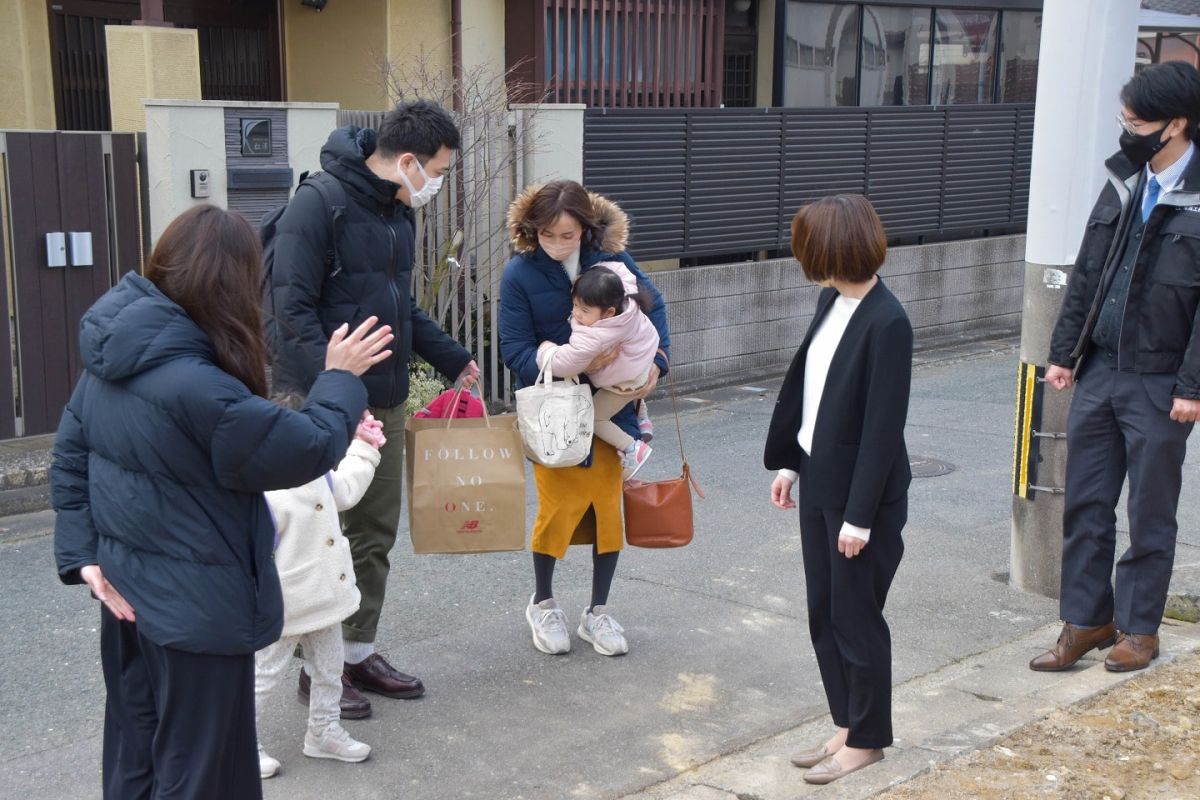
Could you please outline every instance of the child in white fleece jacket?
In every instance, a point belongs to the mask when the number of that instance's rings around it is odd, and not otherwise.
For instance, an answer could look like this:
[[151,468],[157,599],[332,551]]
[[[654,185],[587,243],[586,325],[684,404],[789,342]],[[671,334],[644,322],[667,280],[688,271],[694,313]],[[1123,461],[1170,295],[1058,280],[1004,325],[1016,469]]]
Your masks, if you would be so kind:
[[[601,389],[594,395],[595,435],[618,449],[622,456],[624,480],[631,479],[650,455],[651,447],[626,433],[610,419],[630,402],[629,393],[646,385],[659,345],[657,329],[643,311],[641,295],[636,278],[625,265],[617,261],[598,262],[577,278],[572,289],[573,311],[571,319],[572,334],[568,343],[560,346],[546,341],[539,346],[537,362],[540,369],[549,360],[554,377],[566,377],[585,373],[593,385]],[[614,352],[616,357],[604,366],[591,370],[586,369],[600,356]]]
[[[351,738],[339,722],[344,655],[340,623],[358,609],[360,601],[349,544],[342,533],[337,513],[356,506],[368,489],[380,460],[379,449],[385,442],[381,423],[366,413],[346,454],[337,469],[303,486],[264,494],[278,532],[275,559],[282,587],[284,606],[284,625],[280,640],[258,652],[255,659],[255,705],[260,724],[265,696],[277,685],[298,644],[303,650],[305,669],[311,679],[308,726],[302,754],[315,758],[329,758],[352,763],[364,761],[371,752],[370,746]],[[265,752],[260,741],[258,749],[261,778],[275,776],[281,764]],[[299,405],[303,398],[280,398],[283,405]]]

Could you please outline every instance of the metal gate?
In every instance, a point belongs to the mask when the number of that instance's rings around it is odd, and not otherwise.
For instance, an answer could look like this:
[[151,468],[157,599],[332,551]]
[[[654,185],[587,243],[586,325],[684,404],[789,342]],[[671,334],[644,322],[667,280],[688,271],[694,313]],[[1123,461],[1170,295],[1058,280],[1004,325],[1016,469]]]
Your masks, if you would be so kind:
[[0,242],[7,275],[0,300],[0,439],[53,432],[82,368],[78,346],[78,326],[84,312],[127,271],[141,268],[143,245],[139,192],[137,140],[135,134],[55,133],[0,131]]

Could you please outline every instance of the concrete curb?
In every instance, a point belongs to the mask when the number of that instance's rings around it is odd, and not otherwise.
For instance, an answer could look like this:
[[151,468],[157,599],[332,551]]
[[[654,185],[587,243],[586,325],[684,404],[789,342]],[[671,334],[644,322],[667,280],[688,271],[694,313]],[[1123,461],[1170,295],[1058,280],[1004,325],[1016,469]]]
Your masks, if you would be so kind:
[[[1053,643],[1061,627],[1056,622],[994,649],[960,661],[896,687],[893,698],[894,725],[899,737],[883,762],[837,782],[837,798],[867,798],[919,776],[937,764],[987,746],[1027,724],[1046,717],[1056,709],[1077,703],[1144,673],[1111,673],[1103,668],[1102,654],[1091,653],[1073,670],[1063,673],[1035,673],[1027,670],[1026,662]],[[823,715],[740,750],[699,765],[673,779],[625,796],[625,800],[788,800],[830,794],[827,788],[804,784],[801,771],[789,763],[791,753],[810,747],[831,735],[831,722]],[[1152,670],[1200,649],[1200,625],[1165,620],[1160,631],[1163,655],[1150,666]]]
[[41,483],[15,488],[0,490],[0,517],[4,517],[47,510],[50,508],[50,494],[48,482],[44,481]]

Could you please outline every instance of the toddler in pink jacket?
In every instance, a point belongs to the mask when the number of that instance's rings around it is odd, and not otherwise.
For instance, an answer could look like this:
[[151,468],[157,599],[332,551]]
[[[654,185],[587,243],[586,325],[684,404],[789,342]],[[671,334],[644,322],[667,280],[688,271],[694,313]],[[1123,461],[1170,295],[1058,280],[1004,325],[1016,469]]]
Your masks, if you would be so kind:
[[[630,402],[629,393],[646,385],[659,343],[658,331],[643,311],[643,302],[636,278],[622,262],[608,261],[598,263],[580,275],[572,287],[573,312],[571,319],[572,334],[568,343],[560,346],[548,341],[539,346],[537,360],[539,368],[543,368],[549,358],[554,377],[567,377],[584,373],[599,390],[594,397],[595,435],[618,449],[622,456],[624,480],[631,479],[649,456],[652,448],[626,433],[610,419]],[[611,362],[592,370],[587,369],[598,357],[613,352],[617,354]]]

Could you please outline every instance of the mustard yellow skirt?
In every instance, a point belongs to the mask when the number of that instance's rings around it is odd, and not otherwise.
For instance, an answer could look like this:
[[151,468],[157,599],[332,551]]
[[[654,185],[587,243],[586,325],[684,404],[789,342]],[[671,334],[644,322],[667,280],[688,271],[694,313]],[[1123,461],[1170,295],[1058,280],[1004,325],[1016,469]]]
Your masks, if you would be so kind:
[[531,536],[531,551],[561,559],[565,556],[569,545],[595,544],[599,553],[620,551],[624,544],[621,465],[616,449],[602,442],[597,442],[591,467],[548,468],[534,463],[533,469],[538,498],[538,509]]

